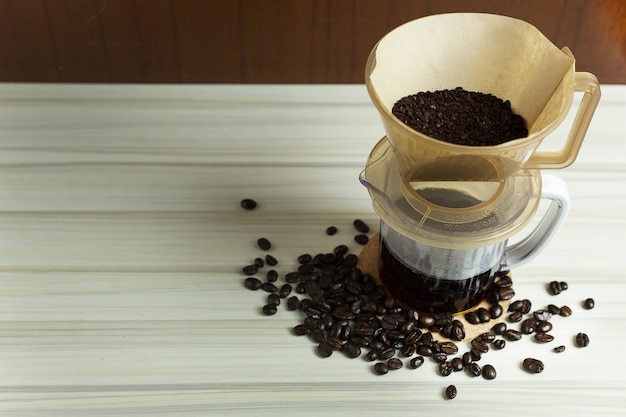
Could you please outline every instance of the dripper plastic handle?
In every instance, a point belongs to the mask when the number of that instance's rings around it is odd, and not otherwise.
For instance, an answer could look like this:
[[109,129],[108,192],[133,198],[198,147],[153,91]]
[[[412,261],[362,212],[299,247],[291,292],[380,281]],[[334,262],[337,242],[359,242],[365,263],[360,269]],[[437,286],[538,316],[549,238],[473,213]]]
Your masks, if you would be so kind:
[[520,266],[530,261],[541,252],[554,236],[561,226],[567,215],[570,205],[569,196],[565,181],[559,177],[551,175],[542,175],[542,193],[541,198],[552,200],[544,216],[536,227],[525,238],[518,242],[507,247],[504,254],[501,269],[504,270]]
[[558,151],[540,151],[534,152],[527,162],[523,165],[524,169],[559,169],[564,168],[572,164],[576,159],[601,95],[600,88],[597,78],[593,74],[586,72],[576,72],[574,80],[574,91],[584,93],[583,97],[569,133],[567,140],[562,149]]

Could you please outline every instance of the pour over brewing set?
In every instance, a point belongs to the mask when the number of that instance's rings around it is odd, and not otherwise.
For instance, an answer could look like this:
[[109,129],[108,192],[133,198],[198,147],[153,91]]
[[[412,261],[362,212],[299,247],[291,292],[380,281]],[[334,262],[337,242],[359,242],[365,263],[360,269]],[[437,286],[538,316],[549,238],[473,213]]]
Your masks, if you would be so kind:
[[[557,232],[569,210],[569,197],[565,182],[557,176],[543,174],[540,170],[565,168],[575,161],[600,96],[598,81],[591,73],[574,71],[574,56],[567,48],[559,49],[532,25],[523,21],[498,15],[471,13],[452,13],[425,17],[407,23],[386,34],[371,51],[365,70],[366,86],[372,102],[380,114],[386,134],[372,150],[360,179],[367,188],[381,223],[377,267],[379,280],[399,302],[422,311],[460,313],[473,308],[483,300],[497,272],[518,267],[536,256]],[[429,137],[407,126],[392,114],[392,107],[400,98],[421,92],[458,88],[488,94],[510,101],[512,110],[523,117],[527,124],[528,136],[493,146],[468,146],[453,144]],[[583,94],[566,140],[558,150],[543,150],[542,141],[561,124],[571,109],[575,91]],[[513,244],[508,241],[526,227],[535,216],[536,226]],[[548,201],[548,208],[539,215],[538,207],[541,199]]]

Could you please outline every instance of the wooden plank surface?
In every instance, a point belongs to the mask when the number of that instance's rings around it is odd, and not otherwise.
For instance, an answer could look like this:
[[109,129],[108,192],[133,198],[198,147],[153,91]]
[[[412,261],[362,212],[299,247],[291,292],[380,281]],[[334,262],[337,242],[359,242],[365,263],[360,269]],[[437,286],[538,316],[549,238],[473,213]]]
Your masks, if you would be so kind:
[[[551,414],[576,416],[625,414],[626,366],[620,358],[619,347],[625,342],[623,298],[626,290],[621,264],[626,216],[625,114],[626,88],[607,85],[577,162],[569,168],[555,173],[567,181],[573,206],[565,224],[551,244],[537,259],[513,272],[518,298],[531,298],[536,306],[567,303],[575,313],[569,318],[554,318],[556,342],[568,348],[559,355],[527,338],[487,355],[483,363],[491,363],[499,370],[495,381],[471,378],[462,372],[443,379],[430,359],[418,370],[402,369],[381,377],[372,374],[370,362],[337,355],[319,359],[310,340],[293,336],[290,331],[300,316],[283,308],[273,318],[259,314],[265,295],[243,289],[240,268],[261,254],[255,243],[261,235],[271,239],[280,275],[294,269],[299,254],[325,252],[344,242],[356,253],[361,247],[353,242],[352,220],[360,217],[376,229],[377,221],[368,195],[357,179],[369,152],[382,135],[382,125],[362,86],[182,86],[1,84],[0,95],[0,414],[10,416],[294,416],[320,415],[373,416],[409,411],[415,414],[457,416],[470,409],[485,416]],[[534,376],[520,370],[520,361],[527,356],[538,356],[547,364],[544,373]],[[551,280],[568,281],[569,289],[555,298],[544,287]],[[592,341],[586,349],[575,348],[572,337],[583,330]],[[245,197],[256,198],[260,206],[255,211],[242,211],[238,202]],[[452,382],[460,393],[453,401],[444,400],[442,390]],[[594,296],[595,309],[582,310],[581,301]],[[556,141],[565,134],[571,115],[553,136]],[[330,224],[340,229],[334,237],[323,233]]]
[[525,20],[536,26],[558,47],[570,47],[577,59],[578,69],[595,73],[603,83],[626,83],[626,3],[621,0],[518,0],[511,1],[491,0],[267,0],[263,1],[199,0],[0,0],[0,81],[59,82],[212,83],[362,83],[366,58],[377,41],[392,29],[410,20],[433,14],[455,12],[481,12],[501,14]]

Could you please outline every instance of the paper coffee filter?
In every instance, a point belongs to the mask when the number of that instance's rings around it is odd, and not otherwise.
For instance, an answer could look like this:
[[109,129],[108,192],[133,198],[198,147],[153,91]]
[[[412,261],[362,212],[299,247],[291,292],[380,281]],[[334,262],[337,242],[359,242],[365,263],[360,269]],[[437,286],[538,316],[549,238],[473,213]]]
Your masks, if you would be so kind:
[[402,97],[424,91],[431,91],[461,87],[467,90],[492,94],[511,103],[513,110],[527,121],[530,135],[563,120],[571,104],[574,67],[574,59],[566,48],[562,51],[549,41],[538,29],[524,21],[499,15],[475,13],[451,13],[425,17],[405,24],[393,30],[383,37],[372,51],[366,70],[366,78],[372,98],[390,112],[394,103]]

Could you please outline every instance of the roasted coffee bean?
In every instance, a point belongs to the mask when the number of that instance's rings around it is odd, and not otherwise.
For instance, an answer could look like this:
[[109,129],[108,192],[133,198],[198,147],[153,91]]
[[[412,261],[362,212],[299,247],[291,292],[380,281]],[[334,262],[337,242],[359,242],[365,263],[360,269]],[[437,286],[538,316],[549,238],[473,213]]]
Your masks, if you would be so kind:
[[274,266],[278,264],[278,263],[277,259],[273,256],[269,254],[266,254],[265,259],[266,264],[270,266]]
[[482,367],[482,377],[488,380],[492,380],[495,379],[497,374],[495,369],[492,365],[488,364]]
[[447,354],[446,354],[443,352],[435,352],[434,354],[433,352],[432,358],[435,362],[440,363],[447,361]]
[[587,298],[583,303],[583,307],[586,309],[593,309],[595,306],[595,302],[593,298]]
[[568,289],[568,285],[567,282],[561,281],[563,282],[559,282],[559,286],[561,291],[564,291]]
[[257,290],[261,288],[262,284],[262,283],[258,278],[252,277],[247,277],[244,282],[244,286],[248,289],[253,290]]
[[513,323],[521,321],[523,317],[523,314],[520,312],[522,311],[513,311],[508,317],[509,322]]
[[363,234],[358,234],[354,236],[354,241],[359,244],[362,245],[368,244],[369,238],[367,235]]
[[424,328],[428,328],[432,327],[435,323],[435,321],[434,316],[427,314],[421,314],[419,320],[420,327]]
[[262,258],[258,257],[254,259],[254,265],[256,265],[259,269],[264,267],[265,266],[265,262]]
[[443,363],[439,363],[438,370],[440,375],[445,377],[450,375],[454,371],[450,362],[441,362]]
[[572,311],[570,307],[565,305],[560,308],[560,312],[559,315],[563,317],[567,317],[571,315],[572,313]]
[[526,314],[530,312],[532,307],[532,305],[531,301],[527,299],[523,299],[522,301],[522,305],[521,310],[520,310],[522,314]]
[[492,343],[492,347],[495,349],[500,350],[505,348],[506,346],[506,340],[502,339],[497,339]]
[[324,358],[330,357],[332,354],[334,349],[333,348],[331,344],[325,341],[318,344],[317,351],[319,355],[320,356]]
[[469,375],[476,377],[480,376],[482,374],[482,370],[480,366],[476,362],[472,362],[466,368]]
[[534,335],[534,338],[537,342],[542,343],[548,343],[553,341],[554,339],[554,337],[547,333],[539,332]]
[[368,361],[375,361],[379,359],[378,352],[375,350],[370,350],[365,356]]
[[494,332],[490,331],[482,333],[478,336],[480,339],[486,343],[491,343],[494,341],[496,336]]
[[267,300],[269,305],[270,304],[276,306],[280,305],[280,297],[279,295],[275,293],[271,293],[270,295],[269,293]]
[[354,228],[359,232],[364,234],[369,233],[370,229],[369,227],[363,220],[359,219],[354,219],[353,224]]
[[456,385],[450,385],[446,388],[445,393],[446,398],[450,399],[454,399],[456,397],[457,393],[457,388],[454,386]]
[[491,330],[497,335],[502,335],[507,329],[507,324],[503,322],[500,322],[493,326]]
[[547,310],[540,309],[533,312],[534,317],[538,322],[550,320],[552,317],[552,313],[551,313]]
[[259,271],[259,267],[257,265],[253,264],[249,265],[242,267],[242,272],[247,275],[254,275]]
[[420,367],[424,364],[424,360],[425,361],[423,356],[416,356],[409,361],[409,368],[414,369],[416,369]]
[[507,310],[509,312],[520,312],[522,307],[522,300],[515,300],[517,301],[513,301],[509,306]]
[[325,342],[328,336],[327,333],[323,330],[318,328],[314,328],[313,330],[312,328],[308,336],[315,342],[318,343]]
[[462,370],[463,370],[464,366],[463,361],[460,357],[456,357],[451,360],[451,364],[453,372],[458,372]]
[[257,206],[257,202],[253,199],[247,198],[240,200],[240,205],[243,209],[248,210],[252,210],[256,208]]
[[257,244],[260,249],[266,251],[270,249],[271,249],[272,246],[270,241],[266,238],[264,237],[262,237],[257,240]]
[[521,339],[522,337],[522,333],[516,330],[512,329],[507,329],[507,330],[503,335],[507,340],[512,341],[516,341]]
[[299,309],[300,305],[300,301],[296,295],[289,297],[287,300],[287,308],[289,311],[293,311]]
[[388,373],[389,369],[387,364],[383,362],[379,362],[375,364],[373,368],[375,373],[379,375],[383,375]]
[[278,273],[276,270],[272,269],[268,271],[266,275],[266,280],[269,282],[276,282],[278,278]]
[[348,246],[344,244],[339,244],[341,245],[337,245],[333,250],[333,253],[337,255],[345,255],[347,254],[349,250]]
[[396,370],[402,368],[403,364],[403,363],[400,359],[396,358],[392,358],[387,361],[387,365],[390,371],[391,370]]
[[285,298],[289,296],[291,294],[292,290],[292,286],[289,284],[285,284],[281,286],[279,290],[279,295],[281,298]]
[[527,371],[531,373],[540,373],[544,370],[544,366],[543,362],[537,359],[533,358],[525,358],[522,363],[523,368]]
[[562,345],[559,346],[555,347],[554,346],[553,351],[556,353],[561,353],[565,351],[566,349],[566,347]]
[[476,310],[478,316],[481,323],[486,323],[490,321],[491,320],[491,316],[488,310],[482,307],[481,307]]
[[465,366],[466,366],[472,363],[473,361],[472,357],[470,351],[466,352],[462,355],[462,361]]
[[498,291],[499,299],[500,300],[508,300],[512,299],[515,295],[515,290],[514,292],[513,288],[509,287],[510,288],[502,288]]
[[278,291],[278,287],[274,284],[270,282],[264,282],[263,284],[262,282],[261,288],[262,290],[270,293],[274,293]]
[[556,281],[551,281],[548,285],[548,289],[549,293],[553,295],[557,295],[560,294],[561,290],[559,283]]
[[503,314],[503,310],[504,310],[501,304],[493,304],[489,311],[491,319],[495,319],[499,318]]
[[456,354],[458,351],[458,347],[455,343],[451,342],[443,342],[439,345],[440,347],[440,351],[446,354],[451,355]]
[[392,114],[409,127],[426,135],[442,141],[469,146],[496,145],[517,138],[527,136],[528,132],[523,118],[512,111],[510,103],[490,94],[468,91],[460,87],[454,89],[420,92],[403,97],[392,105]]
[[478,338],[474,338],[471,342],[471,346],[475,349],[482,353],[486,353],[490,350],[488,346],[484,341],[477,337]]
[[557,306],[553,304],[549,304],[547,307],[547,309],[551,314],[556,315],[560,314],[560,308]]
[[333,226],[329,226],[328,228],[327,226],[326,233],[327,235],[331,236],[336,234],[338,230],[337,227]]
[[385,360],[387,360],[391,358],[396,354],[395,349],[391,347],[389,347],[382,349],[379,353],[379,358]]
[[537,323],[537,320],[534,318],[528,318],[521,323],[521,332],[524,334],[531,334],[535,331]]
[[410,357],[414,355],[416,351],[416,348],[415,344],[404,344],[400,350],[400,353],[405,357]]
[[480,319],[476,311],[472,311],[467,313],[466,312],[465,317],[466,321],[471,324],[478,324],[480,323]]
[[589,344],[589,338],[587,334],[581,332],[576,335],[575,340],[576,346],[581,347],[587,347]]
[[546,333],[552,330],[553,326],[552,325],[549,321],[539,321],[536,326],[535,331],[539,333]]
[[263,306],[262,311],[264,315],[273,315],[277,313],[277,309],[276,305],[272,304],[267,304]]
[[470,350],[470,354],[473,360],[474,361],[478,361],[480,360],[482,355],[481,351],[473,347]]

